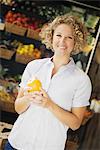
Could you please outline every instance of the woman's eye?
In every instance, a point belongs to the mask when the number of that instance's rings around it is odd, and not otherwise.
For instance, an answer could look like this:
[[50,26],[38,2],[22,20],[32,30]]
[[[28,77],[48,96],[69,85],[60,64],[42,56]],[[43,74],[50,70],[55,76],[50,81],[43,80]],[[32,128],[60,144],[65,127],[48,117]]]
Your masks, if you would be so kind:
[[55,36],[62,37],[60,36],[62,35],[58,34]]
[[68,37],[70,39],[74,39],[72,37]]

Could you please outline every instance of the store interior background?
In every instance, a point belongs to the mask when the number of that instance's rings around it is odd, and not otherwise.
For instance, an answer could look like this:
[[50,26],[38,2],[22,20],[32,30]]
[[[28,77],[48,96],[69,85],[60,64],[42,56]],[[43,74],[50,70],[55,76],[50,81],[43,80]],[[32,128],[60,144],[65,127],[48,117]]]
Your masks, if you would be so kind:
[[[18,116],[14,109],[14,102],[17,95],[19,82],[20,82],[23,71],[29,61],[36,59],[47,57],[50,57],[54,54],[42,44],[39,38],[39,32],[43,24],[55,18],[59,13],[59,15],[71,12],[74,15],[76,15],[84,22],[90,33],[90,35],[87,40],[88,44],[81,53],[73,57],[77,65],[82,69],[89,75],[92,82],[93,87],[91,96],[90,101],[90,105],[87,109],[83,122],[80,128],[75,131],[69,130],[68,136],[68,140],[66,143],[65,150],[99,150],[100,148],[100,87],[100,0],[86,0],[88,1],[80,0],[71,0],[53,1],[48,0],[42,1],[44,0],[38,1],[30,0],[0,0],[1,7],[0,18],[0,150],[4,150],[3,149],[4,144],[11,129],[13,124]],[[30,52],[30,55],[27,54]]]

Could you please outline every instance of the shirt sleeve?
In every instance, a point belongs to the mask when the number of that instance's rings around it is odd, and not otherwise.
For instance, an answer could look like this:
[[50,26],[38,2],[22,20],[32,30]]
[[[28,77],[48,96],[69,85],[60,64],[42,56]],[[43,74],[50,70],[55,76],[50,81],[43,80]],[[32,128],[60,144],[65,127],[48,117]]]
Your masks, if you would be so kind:
[[92,90],[91,82],[88,76],[86,75],[80,79],[78,83],[77,88],[75,92],[75,94],[73,100],[72,107],[79,107],[88,106],[90,104],[89,101],[91,94],[91,88]]

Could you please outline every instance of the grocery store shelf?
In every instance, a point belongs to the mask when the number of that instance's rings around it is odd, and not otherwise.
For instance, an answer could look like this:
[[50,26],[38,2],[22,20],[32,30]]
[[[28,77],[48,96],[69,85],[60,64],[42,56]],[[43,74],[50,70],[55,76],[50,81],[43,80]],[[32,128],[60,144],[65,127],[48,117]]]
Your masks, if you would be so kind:
[[[84,4],[84,1],[80,1],[70,0],[66,0],[66,1],[76,4],[87,7],[93,9],[100,11],[100,6],[99,8],[100,3],[99,5],[97,4],[96,6],[90,5],[93,4],[92,2],[94,2],[92,1],[90,2],[89,0],[90,3],[92,4],[89,4],[87,3],[86,5],[86,0]],[[95,5],[96,3],[96,1],[94,1]],[[99,2],[99,1],[98,0],[98,2]]]

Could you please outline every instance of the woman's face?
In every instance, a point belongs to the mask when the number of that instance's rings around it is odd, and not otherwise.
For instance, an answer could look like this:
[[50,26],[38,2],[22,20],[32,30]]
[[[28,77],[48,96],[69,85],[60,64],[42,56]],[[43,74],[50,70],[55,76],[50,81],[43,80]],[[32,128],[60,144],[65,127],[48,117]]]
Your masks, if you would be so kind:
[[70,56],[71,52],[73,51],[74,45],[74,39],[73,30],[71,26],[66,24],[62,24],[58,25],[54,32],[53,37],[53,43],[52,41],[54,53],[58,55],[63,55]]

